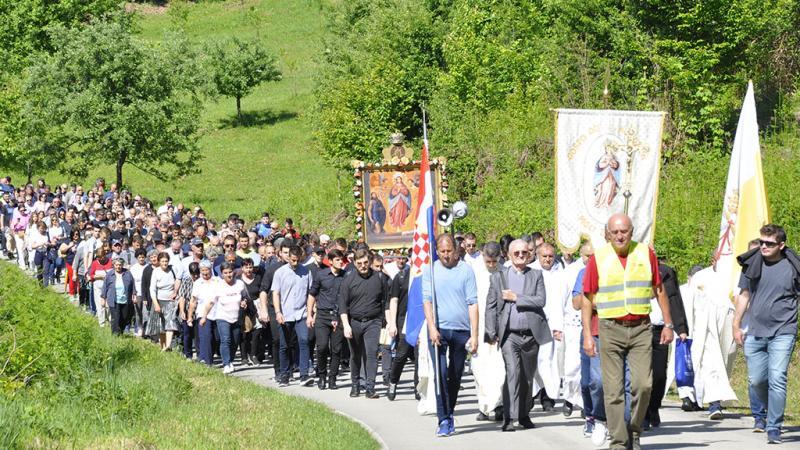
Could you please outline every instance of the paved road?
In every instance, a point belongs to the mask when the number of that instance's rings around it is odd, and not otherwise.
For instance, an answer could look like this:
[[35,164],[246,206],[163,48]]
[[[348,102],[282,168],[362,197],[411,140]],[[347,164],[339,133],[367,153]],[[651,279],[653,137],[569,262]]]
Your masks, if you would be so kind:
[[[380,389],[381,398],[374,400],[364,398],[350,399],[348,395],[350,386],[349,379],[340,376],[338,391],[321,391],[314,387],[303,387],[296,384],[280,389],[285,393],[306,397],[324,403],[333,409],[357,419],[367,426],[389,449],[452,448],[521,448],[534,445],[538,448],[568,449],[595,449],[589,439],[582,437],[582,419],[577,411],[571,418],[564,418],[561,413],[543,413],[537,404],[531,418],[538,428],[507,433],[499,432],[499,424],[475,421],[477,405],[472,377],[465,377],[455,416],[457,434],[447,438],[437,438],[434,434],[436,421],[434,416],[418,416],[411,386],[411,373],[407,371],[398,389],[397,401],[389,402],[385,397],[385,390]],[[662,410],[662,426],[644,434],[641,441],[644,448],[657,449],[702,448],[747,450],[767,447],[765,434],[751,433],[752,420],[748,418],[728,417],[722,421],[709,421],[703,413],[687,413],[680,410],[677,403],[668,402]],[[272,388],[278,388],[272,380],[273,372],[271,368],[237,368],[236,376]],[[784,448],[800,448],[800,430],[792,429],[784,437]]]

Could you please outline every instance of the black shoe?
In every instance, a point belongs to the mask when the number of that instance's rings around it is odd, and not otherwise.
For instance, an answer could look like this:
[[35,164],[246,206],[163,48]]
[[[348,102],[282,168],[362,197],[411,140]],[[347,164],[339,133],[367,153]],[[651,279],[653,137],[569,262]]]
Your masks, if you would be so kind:
[[570,402],[564,401],[562,408],[562,414],[567,418],[571,416],[573,412],[573,406]]
[[379,394],[373,389],[367,389],[365,395],[366,398],[371,399],[375,399],[379,398]]
[[397,385],[394,383],[390,382],[387,389],[387,396],[388,400],[393,401],[394,401],[396,397],[396,393]]
[[360,388],[358,384],[356,382],[351,388],[350,394],[349,395],[354,398],[359,396],[360,394]]
[[682,404],[681,409],[686,412],[693,412],[700,411],[701,409],[697,403],[692,401],[687,397],[683,398],[682,399]]
[[535,428],[535,424],[533,423],[529,417],[524,417],[519,420],[519,425],[523,427],[525,429],[530,429]]
[[657,428],[660,427],[661,422],[660,415],[658,412],[656,412],[652,414],[649,420],[650,424],[653,428]]
[[515,430],[514,426],[513,425],[513,421],[504,421],[501,427],[502,432],[514,432]]
[[350,370],[349,364],[343,364],[342,363],[340,372],[343,373],[349,372]]
[[642,425],[643,432],[644,431],[649,431],[651,428],[651,424],[650,420],[646,419],[645,419]]
[[415,400],[419,401],[421,399],[421,395],[415,390],[414,392]]
[[326,387],[326,382],[325,378],[321,377],[317,380],[317,386],[319,390],[326,390],[327,386]]
[[335,378],[332,378],[328,380],[328,382],[327,386],[329,390],[337,390],[338,388],[337,383]]
[[288,387],[289,385],[289,380],[287,379],[281,379],[279,382],[278,386],[281,387]]
[[302,376],[300,379],[300,384],[303,386],[308,387],[313,385],[314,383],[314,379],[307,376]]

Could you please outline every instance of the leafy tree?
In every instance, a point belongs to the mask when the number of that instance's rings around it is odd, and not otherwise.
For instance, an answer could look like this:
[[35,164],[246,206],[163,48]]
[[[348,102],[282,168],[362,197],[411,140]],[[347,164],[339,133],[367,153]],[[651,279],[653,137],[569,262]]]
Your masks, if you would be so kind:
[[48,27],[59,24],[69,28],[86,23],[91,17],[98,18],[110,13],[121,11],[122,3],[118,0],[65,0],[61,1],[43,0],[0,0],[0,68],[0,72],[14,72],[25,66],[29,57],[39,52],[52,50],[52,45],[48,31]]
[[116,183],[123,184],[123,166],[130,164],[163,180],[172,176],[171,168],[181,175],[194,171],[199,157],[197,146],[201,101],[195,89],[200,72],[195,66],[193,52],[180,37],[172,36],[162,45],[148,44],[133,37],[125,25],[117,22],[97,22],[80,29],[54,28],[51,36],[55,51],[50,55],[41,55],[34,59],[20,96],[23,117],[38,117],[36,126],[45,131],[46,142],[62,160],[58,166],[61,170],[76,176],[85,176],[90,167],[101,164],[116,165]]
[[258,40],[246,41],[235,37],[229,42],[219,42],[209,47],[208,52],[210,69],[214,86],[217,92],[225,96],[236,98],[237,118],[241,121],[241,99],[251,93],[254,88],[264,82],[279,81],[282,77],[275,59]]

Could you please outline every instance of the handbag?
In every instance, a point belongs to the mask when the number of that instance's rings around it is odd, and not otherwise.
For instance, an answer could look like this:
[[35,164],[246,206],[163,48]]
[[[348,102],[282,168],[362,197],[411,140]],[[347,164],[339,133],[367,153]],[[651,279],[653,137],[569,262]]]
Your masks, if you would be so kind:
[[677,340],[675,352],[675,379],[678,387],[692,387],[694,384],[695,375],[693,367],[691,351],[692,339],[687,339],[685,340]]

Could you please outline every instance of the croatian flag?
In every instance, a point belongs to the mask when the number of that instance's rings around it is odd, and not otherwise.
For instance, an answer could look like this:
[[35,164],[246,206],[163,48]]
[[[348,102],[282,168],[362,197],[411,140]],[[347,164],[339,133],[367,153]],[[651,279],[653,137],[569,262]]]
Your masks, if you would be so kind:
[[420,332],[425,322],[425,318],[423,306],[423,274],[431,269],[432,263],[436,260],[434,228],[434,207],[427,137],[424,138],[422,150],[420,172],[420,182],[414,240],[411,259],[407,314],[405,323],[406,331],[405,335],[407,343],[412,346],[416,346]]

